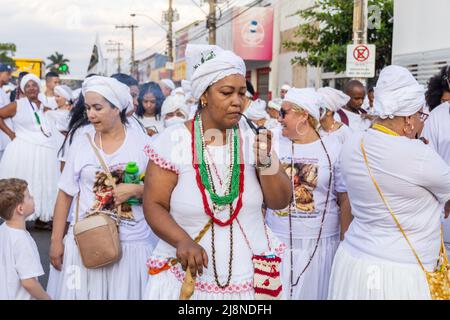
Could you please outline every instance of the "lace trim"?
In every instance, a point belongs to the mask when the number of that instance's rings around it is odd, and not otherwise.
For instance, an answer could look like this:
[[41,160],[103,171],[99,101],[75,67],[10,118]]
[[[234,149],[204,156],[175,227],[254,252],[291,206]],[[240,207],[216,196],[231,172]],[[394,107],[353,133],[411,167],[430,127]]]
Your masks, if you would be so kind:
[[[218,294],[232,294],[246,292],[250,291],[254,291],[253,281],[247,281],[242,283],[236,284],[232,284],[226,288],[222,289],[215,284],[204,281],[196,281],[196,290],[203,292]],[[158,258],[152,257],[147,261],[147,267],[151,269],[155,268],[159,269],[164,267],[167,263],[167,259]],[[185,273],[186,272],[182,271],[180,264],[170,267],[170,272],[176,277],[178,281],[183,282],[185,277]]]
[[149,158],[151,160],[157,165],[163,169],[171,171],[177,174],[178,176],[179,172],[178,169],[170,162],[160,157],[158,153],[149,145],[148,145],[144,148],[144,152]]

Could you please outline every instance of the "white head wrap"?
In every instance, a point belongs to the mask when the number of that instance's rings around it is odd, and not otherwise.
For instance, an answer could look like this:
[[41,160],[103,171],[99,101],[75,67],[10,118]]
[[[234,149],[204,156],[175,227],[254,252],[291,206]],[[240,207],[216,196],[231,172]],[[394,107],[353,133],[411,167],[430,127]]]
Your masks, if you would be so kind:
[[161,117],[163,120],[166,115],[167,114],[176,111],[178,108],[185,116],[187,120],[189,116],[190,109],[185,103],[185,97],[180,95],[172,95],[174,96],[170,96],[165,99],[162,105],[161,112]]
[[56,94],[62,97],[63,97],[68,101],[72,100],[73,96],[73,92],[72,92],[71,88],[66,85],[59,85],[54,88],[55,95]]
[[173,89],[171,93],[172,97],[174,95],[180,95],[184,96],[186,95],[183,89],[184,88],[179,87],[174,90]]
[[336,112],[342,108],[344,106],[350,101],[351,97],[347,95],[341,91],[330,87],[326,87],[322,88],[318,88],[317,93],[321,96],[325,108],[331,111]]
[[20,83],[20,88],[24,93],[26,84],[30,81],[34,81],[38,86],[39,87],[39,91],[41,91],[41,81],[36,75],[29,73],[23,77]]
[[163,79],[159,82],[163,83],[166,86],[172,90],[175,90],[176,88],[176,87],[173,81],[169,79]]
[[292,87],[287,84],[285,84],[281,86],[281,90],[285,90],[287,91]]
[[101,95],[110,102],[121,111],[126,110],[127,113],[134,108],[133,104],[133,100],[131,96],[129,87],[126,85],[113,78],[100,76],[93,76],[85,79],[82,85],[82,92],[84,97],[87,92],[93,92],[97,93]]
[[288,91],[283,101],[289,102],[294,104],[308,112],[312,117],[319,121],[320,117],[320,109],[323,104],[322,100],[319,94],[312,88],[302,88],[300,89],[296,88],[292,88],[288,90]]
[[198,101],[208,87],[226,77],[235,74],[239,74],[245,77],[246,69],[244,61],[237,55],[230,51],[226,51],[217,46],[193,45],[188,44],[186,51],[187,68],[191,71],[191,79],[192,95]]
[[281,110],[282,99],[278,99],[280,98],[269,101],[268,106],[268,107],[276,110],[279,111]]
[[256,100],[251,102],[250,106],[249,106],[245,112],[246,115],[249,119],[254,120],[269,119],[269,115],[266,111],[266,103],[264,100],[258,99]]
[[420,110],[425,104],[424,89],[407,69],[400,66],[392,65],[383,69],[380,74],[376,87],[374,89],[374,112],[383,119],[390,118],[397,116],[409,116],[414,114]]

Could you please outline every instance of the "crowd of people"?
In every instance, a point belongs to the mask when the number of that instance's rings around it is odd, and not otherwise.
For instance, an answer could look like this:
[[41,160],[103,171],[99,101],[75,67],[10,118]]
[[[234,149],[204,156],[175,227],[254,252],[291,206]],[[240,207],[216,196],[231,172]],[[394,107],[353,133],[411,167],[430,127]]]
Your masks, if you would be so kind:
[[[429,273],[439,269],[446,253],[443,240],[447,235],[444,221],[450,213],[450,67],[446,67],[429,81],[427,90],[403,67],[392,65],[383,69],[374,88],[368,89],[358,80],[349,80],[342,91],[334,88],[296,88],[285,84],[280,89],[279,96],[267,102],[259,99],[251,83],[245,79],[246,67],[242,58],[217,46],[187,45],[186,56],[189,78],[177,85],[169,79],[141,84],[128,74],[116,74],[110,77],[89,74],[77,91],[62,84],[57,74],[47,73],[44,90],[39,78],[32,74],[21,73],[15,90],[9,94],[2,87],[9,85],[12,69],[0,64],[0,217],[5,221],[0,226],[0,299],[128,300],[193,299],[281,299],[304,300],[347,299],[436,299],[437,295],[429,282]],[[120,243],[120,256],[114,261],[94,267],[88,264],[79,239],[79,222],[101,215],[114,222]],[[27,229],[28,221],[34,221],[34,228],[51,230],[50,270],[47,288],[43,288],[37,279],[44,274],[36,244]]]

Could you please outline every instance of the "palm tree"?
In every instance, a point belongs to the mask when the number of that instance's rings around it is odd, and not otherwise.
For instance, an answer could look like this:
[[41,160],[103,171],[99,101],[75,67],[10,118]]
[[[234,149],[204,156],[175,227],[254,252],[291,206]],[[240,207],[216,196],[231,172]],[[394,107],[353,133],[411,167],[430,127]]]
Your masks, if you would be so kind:
[[55,52],[55,53],[48,57],[47,58],[50,62],[48,66],[47,65],[47,69],[53,72],[55,72],[59,74],[69,74],[70,72],[68,68],[64,71],[60,71],[60,67],[65,64],[66,65],[71,61],[68,59],[64,58],[63,54],[61,54],[57,52]]
[[15,55],[14,54],[16,50],[16,48],[15,44],[9,43],[0,43],[0,63],[3,63],[11,65],[13,67],[15,67],[15,62],[11,57]]

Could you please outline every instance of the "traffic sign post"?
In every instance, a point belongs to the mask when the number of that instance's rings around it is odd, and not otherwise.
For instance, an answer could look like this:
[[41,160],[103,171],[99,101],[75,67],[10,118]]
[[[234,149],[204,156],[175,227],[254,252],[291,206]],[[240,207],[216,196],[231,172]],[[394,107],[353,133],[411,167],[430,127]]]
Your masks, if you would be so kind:
[[371,78],[375,76],[375,65],[376,49],[375,45],[361,44],[357,44],[355,45],[347,45],[347,51],[346,76],[352,78]]

